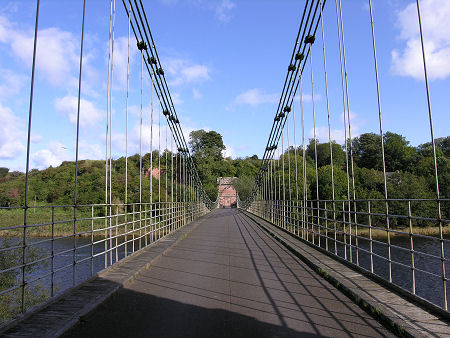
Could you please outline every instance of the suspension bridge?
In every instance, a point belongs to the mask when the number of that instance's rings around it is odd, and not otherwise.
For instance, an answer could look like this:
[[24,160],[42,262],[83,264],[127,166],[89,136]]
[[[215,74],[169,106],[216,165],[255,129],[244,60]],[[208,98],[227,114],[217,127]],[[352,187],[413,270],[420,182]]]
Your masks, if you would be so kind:
[[[0,233],[0,296],[3,304],[0,333],[6,337],[31,336],[216,336],[220,337],[339,336],[450,336],[447,281],[450,244],[444,233],[449,226],[450,200],[440,193],[439,150],[435,141],[427,63],[422,27],[420,0],[415,1],[417,23],[419,27],[424,85],[431,149],[434,198],[391,198],[388,187],[391,173],[387,169],[383,126],[382,91],[380,87],[372,1],[368,1],[373,76],[378,107],[382,197],[372,198],[363,195],[355,169],[344,22],[341,0],[306,0],[299,19],[299,27],[279,100],[253,185],[246,200],[236,196],[238,208],[219,208],[219,196],[214,202],[205,191],[192,152],[185,138],[150,28],[151,16],[147,14],[142,1],[110,1],[107,96],[104,171],[104,204],[80,203],[81,185],[78,179],[85,163],[79,158],[81,101],[86,4],[84,0],[81,21],[73,194],[73,204],[34,206],[28,192],[32,173],[30,165],[30,146],[33,130],[34,77],[39,36],[40,1],[37,0],[28,120],[23,205],[1,206]],[[119,13],[126,15],[128,28],[128,57],[125,123],[119,126],[125,131],[123,163],[114,161],[113,107],[115,19]],[[131,161],[128,150],[130,51],[133,47],[139,51],[140,69],[139,156]],[[314,88],[319,77],[324,83],[328,127],[327,172],[319,171]],[[332,107],[328,82],[325,20],[332,21],[339,49],[337,56],[341,107]],[[335,110],[343,111],[345,130],[344,191],[338,190],[330,114]],[[304,124],[309,115],[314,125],[312,141],[313,165],[307,163]],[[143,105],[145,80],[150,83],[150,115],[146,126]],[[306,84],[311,91],[312,111],[305,110],[303,89]],[[437,228],[437,236],[416,231],[423,224],[430,224]],[[144,128],[150,129],[150,148],[143,149]],[[118,189],[114,180],[120,166],[123,173],[122,188]],[[321,190],[320,179],[330,181],[327,199]],[[329,7],[335,7],[335,17],[326,17],[323,10]],[[313,73],[313,61],[322,64],[321,74]],[[62,227],[70,228],[70,234],[60,232]],[[118,190],[123,195],[117,203]]]

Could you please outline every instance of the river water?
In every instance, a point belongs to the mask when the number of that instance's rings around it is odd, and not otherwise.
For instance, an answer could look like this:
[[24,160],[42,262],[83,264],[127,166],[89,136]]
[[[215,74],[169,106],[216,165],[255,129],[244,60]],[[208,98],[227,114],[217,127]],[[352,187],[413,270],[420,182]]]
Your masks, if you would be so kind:
[[[53,259],[51,258],[52,246],[52,241],[47,237],[35,237],[27,239],[27,244],[30,248],[27,253],[31,260],[42,259],[39,263],[31,266],[33,267],[26,272],[26,280],[31,282],[32,286],[39,284],[50,293],[52,282],[51,274],[53,265],[54,276],[53,280],[54,290],[54,294],[59,293],[90,278],[94,274],[105,268],[105,264],[108,266],[125,257],[125,246],[122,239],[118,239],[118,250],[114,248],[116,246],[115,239],[106,241],[106,245],[102,238],[94,238],[94,244],[91,244],[91,237],[76,237],[76,250],[74,250],[74,237],[58,238],[53,241]],[[19,245],[21,239],[15,238],[9,238],[6,240],[0,237],[0,248],[7,246],[11,246]],[[135,251],[145,246],[145,241],[142,237],[141,242],[138,240],[134,240]],[[130,255],[133,251],[133,241],[129,240],[127,244],[127,254]],[[16,249],[17,258],[15,264],[18,265],[21,261],[21,249]],[[21,270],[17,269],[18,283],[20,285]],[[105,256],[104,251],[114,247]],[[74,258],[77,262],[74,266]],[[0,252],[0,255],[5,254]]]
[[[441,246],[438,238],[432,238],[414,237],[413,241],[415,274],[415,289],[417,295],[441,307],[445,306],[444,305],[441,255]],[[391,266],[392,282],[406,290],[413,292],[412,256],[410,248],[410,238],[407,236],[395,236],[391,238]],[[372,248],[373,256],[373,272],[377,275],[387,280],[389,279],[388,247],[385,239],[375,239]],[[370,242],[366,239],[358,239],[358,251],[355,246],[355,237],[352,238],[352,248],[350,257],[349,237],[347,235],[347,260],[356,264],[358,257],[360,266],[366,270],[371,271],[370,258]],[[450,257],[450,238],[444,239],[444,257]],[[337,254],[344,259],[345,256],[345,248],[344,244],[337,242]],[[328,246],[330,251],[334,252],[334,241],[329,239]],[[450,273],[450,262],[447,262],[445,269],[447,277]],[[321,240],[321,247],[325,248],[325,241],[323,237]],[[450,293],[447,289],[447,297],[450,298]],[[343,242],[343,237],[337,240]]]

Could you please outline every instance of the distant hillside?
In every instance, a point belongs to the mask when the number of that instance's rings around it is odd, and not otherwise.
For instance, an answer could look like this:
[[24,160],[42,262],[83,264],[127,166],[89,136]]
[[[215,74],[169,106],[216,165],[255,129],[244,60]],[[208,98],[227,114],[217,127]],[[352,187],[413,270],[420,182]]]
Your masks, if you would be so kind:
[[[52,167],[42,170],[33,169],[29,176],[29,204],[36,195],[37,203],[63,205],[73,204],[74,192],[75,162],[63,162],[59,167]],[[92,204],[105,202],[105,160],[80,160],[78,167],[78,189],[77,198],[78,204]],[[23,205],[24,195],[25,174],[18,172],[8,172],[3,168],[0,172],[0,206],[7,206],[9,202],[11,206],[18,206]],[[125,158],[120,158],[111,162],[112,197],[115,202],[123,203],[125,194]],[[139,155],[135,155],[128,158],[128,190],[129,202],[139,202]],[[147,153],[142,159],[143,175],[142,174],[143,201],[149,201],[149,190],[150,178],[144,174],[150,166],[150,157]],[[165,199],[165,191],[164,184],[161,184],[161,196]],[[161,167],[165,169],[165,157],[164,154],[161,158]],[[154,168],[158,164],[156,151],[153,163]],[[157,180],[153,179],[154,189],[158,189]],[[157,194],[152,200],[157,200]],[[169,163],[169,176],[170,174],[170,161]]]

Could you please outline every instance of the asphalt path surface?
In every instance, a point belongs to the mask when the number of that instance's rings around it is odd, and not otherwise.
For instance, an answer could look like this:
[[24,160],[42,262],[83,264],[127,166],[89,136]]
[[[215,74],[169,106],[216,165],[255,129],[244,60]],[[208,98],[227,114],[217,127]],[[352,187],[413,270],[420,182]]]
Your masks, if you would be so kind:
[[390,332],[276,241],[263,232],[252,220],[236,209],[218,209],[188,236],[173,247],[129,285],[101,306],[69,332],[66,336],[79,337],[314,337],[318,336],[333,337],[369,337],[392,336]]

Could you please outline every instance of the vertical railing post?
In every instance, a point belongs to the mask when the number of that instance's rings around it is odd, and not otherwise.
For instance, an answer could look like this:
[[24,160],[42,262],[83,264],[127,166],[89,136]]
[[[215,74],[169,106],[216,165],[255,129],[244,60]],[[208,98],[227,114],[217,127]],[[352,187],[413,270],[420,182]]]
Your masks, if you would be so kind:
[[343,225],[343,231],[344,249],[344,259],[347,260],[347,241],[346,224],[346,218],[345,214],[346,210],[345,205],[345,201],[342,201],[342,207]]
[[108,220],[107,216],[108,214],[108,209],[107,204],[105,204],[104,223],[104,268],[107,268],[108,258],[108,251],[107,228]]
[[52,237],[51,246],[51,297],[55,296],[54,295],[54,248],[55,233],[54,229],[55,223],[54,224],[55,220],[54,206],[52,206],[51,211],[52,209],[51,222],[51,239]]
[[76,227],[77,221],[75,217],[76,217],[76,205],[74,205],[74,210],[73,229],[73,235],[72,262],[72,278],[73,276],[72,285],[75,286],[76,284],[76,249],[77,251],[76,236],[77,231]]
[[372,229],[372,221],[371,206],[371,202],[369,199],[368,204],[368,216],[369,234],[369,241],[370,259],[370,269],[371,273],[374,273],[373,258],[373,248]]
[[411,200],[408,200],[408,212],[409,230],[410,244],[411,264],[411,268],[412,286],[412,290],[413,294],[416,294],[415,279],[415,265],[414,254],[413,233],[413,226],[411,208]]
[[328,251],[328,220],[327,205],[327,201],[324,202],[324,206],[325,212],[324,211],[325,222],[325,250]]
[[109,217],[109,223],[108,227],[109,231],[109,247],[110,265],[114,264],[113,263],[113,245],[112,238],[113,236],[112,231],[113,223],[112,216],[113,218],[112,210],[111,197],[110,195],[110,200],[108,204],[109,214],[108,219]]
[[135,251],[135,203],[133,203],[132,206],[132,253],[136,252]]
[[124,221],[124,257],[127,257],[128,253],[127,249],[128,243],[128,219],[128,205],[126,204],[124,204],[124,216],[125,214]]
[[94,205],[91,205],[91,236],[90,255],[90,274],[92,278],[94,272],[92,271],[94,270],[93,266],[94,252]]

